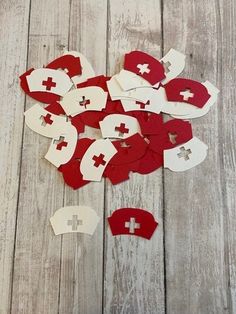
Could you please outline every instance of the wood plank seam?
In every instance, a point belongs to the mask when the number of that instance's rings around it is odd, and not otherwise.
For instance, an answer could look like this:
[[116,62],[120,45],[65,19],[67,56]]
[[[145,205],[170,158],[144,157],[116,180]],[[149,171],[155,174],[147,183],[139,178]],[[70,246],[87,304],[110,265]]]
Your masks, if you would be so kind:
[[[60,256],[59,273],[59,280],[58,297],[58,308],[57,310],[58,314],[59,314],[60,310],[60,296],[61,284],[61,280],[62,262],[62,255],[63,239],[63,235],[61,235],[60,252]],[[68,34],[67,43],[68,49],[69,51],[70,34],[70,28],[71,14],[72,0],[70,0],[69,5],[69,15],[68,30]],[[64,207],[65,205],[65,183],[63,179],[63,199],[62,201]]]
[[[25,126],[24,117],[22,117],[23,121],[22,135],[21,140],[21,149],[19,167],[19,176],[18,181],[19,179],[17,195],[16,214],[15,226],[14,235],[14,241],[13,254],[12,265],[11,282],[10,309],[10,313],[12,313],[13,292],[14,272],[15,259],[16,241],[17,232],[18,212],[19,206],[20,188],[22,169],[21,164],[22,166],[23,150],[23,142],[24,138]],[[29,44],[30,26],[31,6],[31,0],[29,0],[29,7],[28,22],[27,41],[26,56],[25,69],[26,71],[28,66],[29,48]],[[25,112],[27,95],[25,95],[24,100],[24,110]]]
[[[218,30],[217,31],[217,36],[221,37],[218,39],[220,43],[220,49],[217,50],[217,80],[218,86],[223,86],[222,78],[223,76],[223,65],[222,60],[223,56],[222,45],[223,45],[222,34],[223,34],[222,19],[219,1],[216,1],[216,8],[217,22],[218,20],[217,26]],[[224,242],[225,248],[224,257],[226,270],[225,273],[227,277],[226,279],[227,285],[227,305],[229,312],[233,314],[233,303],[232,296],[230,291],[231,283],[230,269],[229,264],[230,263],[229,256],[230,249],[229,244],[229,236],[228,232],[224,232]],[[222,148],[219,151],[221,167],[220,175],[222,191],[222,203],[223,207],[229,210],[227,202],[227,193],[225,172],[224,157],[224,152]],[[224,125],[222,115],[220,110],[218,110],[218,130],[224,130]],[[223,215],[224,225],[224,230],[229,230],[229,224],[228,215]],[[222,133],[219,139],[219,143],[218,147],[222,147],[221,143],[223,143],[223,138]],[[222,93],[220,93],[218,102],[221,104],[223,103],[223,98]]]
[[[103,226],[103,271],[102,290],[102,314],[104,314],[105,306],[105,279],[106,265],[105,261],[106,249],[106,224],[107,220],[106,215],[107,211],[106,204],[106,186],[107,188],[106,180],[108,179],[104,179],[104,207]],[[107,7],[106,30],[106,75],[108,75],[109,71],[108,67],[109,63],[109,57],[108,52],[109,54],[108,43],[109,33],[110,9],[110,0],[107,0]]]
[[[216,15],[218,16],[217,21],[218,19],[217,28],[218,28],[217,35],[221,38],[217,39],[220,43],[220,49],[217,50],[217,80],[218,86],[223,86],[222,78],[223,72],[223,65],[222,60],[223,56],[222,45],[223,45],[222,36],[223,29],[222,28],[222,18],[220,9],[220,5],[218,1],[216,1]],[[228,232],[224,232],[224,251],[225,269],[226,267],[225,273],[227,277],[225,279],[227,283],[227,306],[229,313],[233,313],[233,304],[232,297],[230,291],[231,282],[230,278],[229,255],[229,237]],[[225,171],[223,171],[225,166],[224,163],[224,153],[223,149],[219,149],[219,157],[221,165],[220,172],[220,177],[222,192],[222,203],[223,207],[229,210],[227,202],[227,195],[226,182]],[[217,111],[218,117],[218,130],[224,130],[224,125],[221,112],[220,110]],[[227,215],[223,215],[224,226],[224,230],[229,230],[229,223]],[[218,141],[218,147],[222,147],[221,143],[223,143],[223,138],[222,133]],[[219,95],[219,103],[223,103],[223,97],[221,92]]]
[[[105,208],[108,215],[118,208],[123,207],[138,207],[153,211],[157,216],[160,221],[159,231],[150,242],[144,242],[140,239],[136,239],[129,237],[111,237],[108,229],[106,233],[106,243],[105,252],[106,256],[105,291],[105,304],[104,313],[165,313],[164,299],[163,256],[163,244],[162,215],[163,209],[162,198],[163,194],[162,187],[162,171],[160,168],[156,173],[144,176],[136,174],[132,174],[129,180],[116,187],[107,182],[107,191]],[[135,4],[124,1],[118,1],[118,3],[110,2],[110,13],[113,18],[109,21],[110,31],[109,39],[108,74],[119,71],[121,63],[119,62],[124,54],[132,50],[143,50],[159,58],[161,56],[160,49],[161,43],[160,10],[160,2],[151,1],[148,5],[136,0]],[[147,267],[143,266],[147,263]]]
[[[165,222],[165,175],[164,166],[162,169],[162,189],[163,193],[162,202],[163,210],[162,208],[163,226],[163,259],[164,285],[164,308],[165,314],[167,313],[167,295],[166,291],[167,287],[166,276],[166,248],[165,243],[166,245],[165,238],[165,233],[166,229]],[[161,16],[161,57],[165,56],[164,55],[164,9],[164,0],[160,0]]]

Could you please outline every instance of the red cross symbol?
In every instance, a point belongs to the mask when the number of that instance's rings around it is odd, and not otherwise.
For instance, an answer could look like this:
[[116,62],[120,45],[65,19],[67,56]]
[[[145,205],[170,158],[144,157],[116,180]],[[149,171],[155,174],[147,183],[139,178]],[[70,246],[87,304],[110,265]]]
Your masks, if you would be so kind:
[[87,105],[90,104],[90,100],[89,99],[85,99],[85,96],[82,96],[82,98],[83,100],[79,102],[80,106],[84,106],[86,108]]
[[51,118],[51,114],[47,114],[46,116],[41,116],[40,118],[42,121],[42,125],[45,126],[46,124],[50,124],[50,126],[53,122],[53,120]]
[[94,155],[92,159],[95,161],[94,165],[95,167],[99,167],[100,165],[104,165],[103,166],[107,163],[106,162],[104,159],[105,156],[102,154],[98,155],[100,156],[96,156]]
[[52,81],[52,77],[48,77],[47,80],[42,82],[42,85],[46,86],[46,90],[49,91],[50,91],[52,87],[56,87],[56,83]]
[[138,101],[136,101],[136,104],[140,105],[140,109],[145,109],[146,104],[147,105],[150,105],[150,101],[149,100],[145,103]]
[[68,143],[65,141],[64,140],[65,138],[61,136],[60,136],[59,140],[54,140],[54,142],[52,143],[56,144],[56,148],[57,150],[61,150],[63,147],[67,147]]
[[118,131],[120,136],[122,136],[126,133],[129,133],[129,129],[127,128],[125,128],[125,123],[121,123],[120,126],[116,126],[115,129],[115,131]]

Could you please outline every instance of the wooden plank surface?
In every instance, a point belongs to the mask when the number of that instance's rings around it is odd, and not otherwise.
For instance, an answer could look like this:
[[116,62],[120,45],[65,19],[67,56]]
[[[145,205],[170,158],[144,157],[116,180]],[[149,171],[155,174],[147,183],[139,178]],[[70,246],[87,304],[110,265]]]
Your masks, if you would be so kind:
[[[113,237],[107,225],[106,226],[105,241],[104,272],[104,313],[164,313],[164,284],[163,239],[162,214],[162,171],[161,169],[147,176],[143,176],[138,174],[131,175],[130,180],[116,186],[112,186],[108,181],[106,187],[106,216],[110,216],[114,210],[123,207],[132,207],[143,208],[153,213],[159,223],[158,229],[154,234],[150,241],[136,237],[129,237],[121,236]],[[122,0],[117,1],[110,1],[109,11],[108,48],[108,74],[112,75],[122,67],[122,58],[126,52],[137,49],[146,51],[157,57],[160,57],[161,51],[161,10],[159,1],[149,1],[148,3],[140,0],[133,2]]]
[[[72,313],[97,314],[102,313],[103,275],[103,227],[104,205],[104,182],[92,182],[79,190],[75,191],[66,186],[65,194],[64,205],[82,205],[91,206],[97,213],[101,219],[93,237],[82,234],[78,234],[64,235],[62,241],[62,256],[61,269],[60,292],[60,303],[59,314]],[[72,1],[71,5],[69,45],[69,50],[76,50],[81,52],[86,56],[93,66],[96,74],[106,73],[106,49],[107,5],[106,0],[94,1],[83,0],[85,1]],[[92,128],[84,131],[87,133],[82,135],[85,137],[89,137],[93,138],[98,136],[100,131]],[[92,30],[90,25],[96,25],[96,28]]]
[[[16,236],[13,286],[12,309],[12,313],[16,314],[26,313],[30,314],[35,313],[47,313],[54,314],[58,313],[58,307],[60,268],[60,258],[61,238],[54,235],[49,223],[49,219],[56,209],[60,208],[63,204],[63,181],[56,168],[48,162],[44,158],[49,146],[50,140],[35,133],[25,126],[22,156],[22,164],[18,214]],[[29,31],[29,54],[27,68],[40,67],[62,53],[64,48],[67,44],[68,38],[69,16],[69,2],[65,0],[40,1],[34,0],[31,3],[31,9]],[[26,110],[36,102],[27,97]]]
[[[1,107],[0,144],[1,148],[0,169],[1,176],[0,209],[0,314],[57,314],[130,313],[171,314],[232,314],[236,313],[236,278],[235,149],[235,28],[236,5],[234,0],[223,1],[157,0],[144,1],[104,0],[52,0],[10,1],[0,2],[0,25],[1,45],[0,49]],[[121,68],[123,54],[130,50],[140,49],[159,57],[172,47],[187,54],[184,76],[201,81],[209,80],[221,90],[220,99],[208,115],[193,121],[194,134],[209,146],[208,157],[202,165],[183,173],[175,173],[159,170],[147,176],[131,175],[131,180],[113,187],[109,182],[93,183],[76,192],[65,186],[58,171],[44,159],[50,141],[23,126],[24,96],[18,85],[18,75],[31,67],[39,67],[61,54],[65,48],[81,51],[90,60],[98,74],[113,74]],[[160,224],[151,241],[133,237],[112,237],[105,218],[119,207],[141,207],[153,212]],[[101,221],[93,237],[77,234],[55,237],[48,220],[61,205],[89,205],[97,211]],[[26,109],[36,102],[26,97]],[[96,136],[97,132],[89,130],[87,136]]]
[[[220,102],[204,117],[196,119],[192,122],[194,134],[208,145],[208,155],[204,163],[188,171],[181,173],[173,173],[166,169],[164,173],[165,208],[165,241],[166,263],[166,300],[167,313],[193,314],[198,313],[229,313],[227,293],[228,276],[225,255],[227,248],[224,242],[224,221],[225,209],[223,205],[220,152],[222,143],[222,132],[219,120],[221,108],[227,104]],[[187,55],[186,66],[183,76],[202,81],[208,80],[220,88],[221,80],[218,71],[221,61],[218,57],[218,50],[222,48],[219,39],[219,8],[215,5],[215,1],[177,1],[164,1],[163,31],[164,37],[164,51],[167,52],[172,46]]]
[[219,126],[221,133],[220,151],[219,151],[221,163],[220,167],[221,173],[222,190],[224,201],[223,206],[226,217],[225,218],[225,229],[224,237],[226,245],[228,245],[226,252],[226,258],[228,270],[228,282],[229,288],[228,305],[230,313],[236,313],[236,247],[235,243],[236,237],[236,197],[235,193],[236,181],[236,147],[235,143],[236,129],[235,119],[236,115],[236,108],[235,103],[236,95],[235,91],[236,71],[235,72],[236,64],[234,54],[232,47],[235,47],[236,39],[236,27],[235,23],[236,13],[236,5],[235,1],[229,1],[226,7],[224,1],[220,1],[218,8],[218,15],[219,20],[217,36],[218,40],[221,44],[221,46],[217,53],[217,58],[218,80],[221,87],[221,92],[219,102]]
[[20,166],[23,125],[24,95],[18,88],[18,74],[25,70],[26,65],[28,29],[29,1],[11,1],[1,2],[0,7],[0,36],[1,40],[0,51],[0,79],[1,83],[0,96],[1,101],[0,110],[1,119],[0,130],[0,145],[1,149],[0,166],[0,174],[1,178],[0,183],[0,301],[0,314],[8,313],[10,309],[11,295],[12,273],[16,217],[18,197]]

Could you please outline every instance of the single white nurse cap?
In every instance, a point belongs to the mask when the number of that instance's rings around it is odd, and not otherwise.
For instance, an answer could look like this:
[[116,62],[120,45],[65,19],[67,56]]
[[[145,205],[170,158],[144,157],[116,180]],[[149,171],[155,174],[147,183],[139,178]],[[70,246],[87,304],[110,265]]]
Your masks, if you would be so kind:
[[55,234],[56,235],[67,233],[75,233],[73,232],[85,233],[91,235],[93,234],[95,230],[100,219],[96,213],[93,209],[87,206],[67,206],[59,209],[54,214],[50,219],[51,224]]

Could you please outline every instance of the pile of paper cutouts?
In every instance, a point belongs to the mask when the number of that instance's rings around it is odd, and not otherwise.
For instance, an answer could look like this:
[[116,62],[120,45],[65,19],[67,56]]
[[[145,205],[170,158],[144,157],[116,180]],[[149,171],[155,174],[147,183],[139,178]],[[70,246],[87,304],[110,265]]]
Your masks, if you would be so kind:
[[[172,48],[160,61],[155,58],[141,51],[134,51],[127,53],[124,57],[123,69],[117,74],[111,77],[101,75],[96,77],[89,62],[81,53],[70,51],[39,69],[31,69],[20,76],[20,84],[25,93],[39,102],[47,105],[37,103],[25,112],[25,121],[28,127],[40,134],[52,139],[50,146],[45,158],[56,167],[62,174],[66,183],[74,189],[80,188],[91,181],[99,181],[104,177],[116,184],[128,179],[131,172],[147,174],[163,166],[173,171],[183,171],[191,168],[201,163],[207,155],[207,145],[192,134],[192,128],[189,120],[205,115],[216,101],[219,90],[208,81],[202,83],[193,80],[177,77],[185,67],[185,56]],[[85,126],[100,129],[102,138],[96,139],[85,137]],[[164,122],[161,113],[169,114],[172,119]]]

